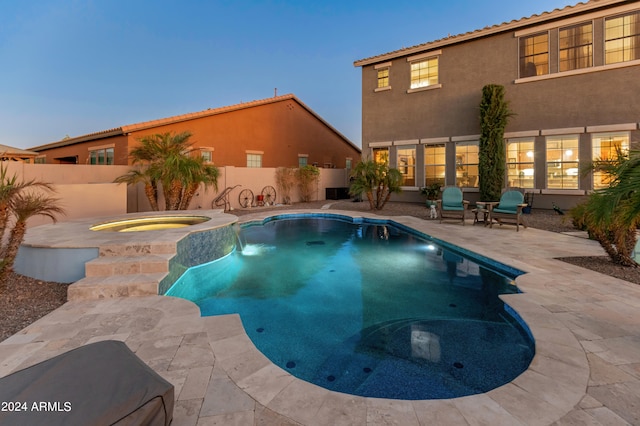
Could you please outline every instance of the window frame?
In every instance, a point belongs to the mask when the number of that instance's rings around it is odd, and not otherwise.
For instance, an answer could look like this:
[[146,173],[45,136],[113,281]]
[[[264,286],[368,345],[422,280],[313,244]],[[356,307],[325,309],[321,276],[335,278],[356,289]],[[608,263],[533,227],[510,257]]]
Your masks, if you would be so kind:
[[[431,143],[424,145],[424,185],[425,187],[438,182],[443,188],[446,184],[446,167],[447,163],[446,152],[446,143]],[[435,162],[431,163],[427,161],[431,158],[436,159],[440,154],[435,151],[433,155],[427,152],[430,150],[437,150],[442,148],[442,157],[443,163],[439,163]],[[442,178],[435,177],[430,180],[429,175],[428,168],[434,168],[433,176],[437,175],[438,168],[442,168],[443,174]]]
[[[409,63],[409,88],[406,93],[413,93],[427,90],[438,89],[442,87],[440,75],[440,58],[442,55],[442,50],[437,50],[409,57],[405,60]],[[413,66],[420,63],[430,62],[428,61],[436,61],[435,70],[435,82],[431,82],[430,79],[433,78],[433,74],[427,73],[427,85],[422,85],[419,84],[415,85],[412,83],[414,79],[413,75]]]
[[[547,136],[545,140],[545,154],[546,158],[545,165],[545,189],[559,190],[567,189],[572,190],[579,189],[580,182],[579,179],[580,157],[579,146],[580,148],[580,139],[579,134],[569,134],[565,135],[557,135]],[[553,148],[554,151],[560,151],[562,157],[566,154],[568,150],[572,151],[570,155],[576,159],[560,160],[549,160],[551,150],[549,146],[550,142],[560,142],[560,148]],[[559,178],[560,180],[560,186],[550,186],[550,169],[560,169],[561,173]],[[575,168],[575,185],[568,186],[565,182],[573,182],[574,179],[565,178],[565,172]],[[567,146],[567,143],[575,141],[575,145]],[[565,167],[569,165],[574,165],[574,167]],[[557,166],[550,166],[553,164],[557,164]],[[572,154],[575,148],[575,155]]]
[[[598,152],[602,153],[602,139],[608,138],[608,151],[611,152],[618,147],[614,146],[615,142],[613,139],[618,138],[623,139],[620,144],[620,149],[623,154],[628,154],[630,151],[630,132],[626,131],[621,131],[617,132],[604,132],[591,134],[591,139],[592,161],[603,160],[614,160],[618,157],[597,155]],[[592,176],[592,188],[595,190],[604,189],[609,187],[609,183],[604,184],[603,182],[608,180],[607,173],[600,171],[593,171]],[[596,148],[596,141],[601,139],[597,150]],[[597,183],[599,180],[600,184]]]
[[[417,165],[417,146],[413,145],[405,145],[396,147],[396,152],[397,168],[400,172],[402,176],[402,182],[401,186],[410,187],[417,187],[416,177]],[[402,165],[402,158],[406,158],[406,162]],[[413,155],[406,156],[411,151]]]
[[[558,27],[558,73],[590,68],[593,67],[594,59],[594,26],[593,21],[587,21],[563,27]],[[565,37],[566,39],[579,37],[580,35],[589,34],[589,42],[581,42],[581,44],[569,45],[563,48],[563,31],[568,31],[589,26],[591,31],[579,34],[575,34]],[[567,52],[571,57],[570,52],[579,53],[583,48],[587,48],[589,54],[581,56],[573,54],[574,58],[567,58],[563,59],[563,52]],[[572,67],[563,68],[563,64],[572,64]],[[588,62],[585,64],[578,64],[584,59]]]
[[[455,143],[455,154],[456,162],[455,167],[456,171],[455,180],[455,185],[462,188],[479,188],[479,141],[475,140],[476,141],[463,141]],[[475,152],[470,152],[468,148],[462,153],[459,148],[464,146],[468,147],[470,146],[475,146]],[[475,154],[475,162],[466,161],[471,154]],[[475,174],[470,175],[470,169],[472,169],[475,168]],[[460,172],[463,176],[458,176]],[[464,183],[462,179],[466,180]],[[473,181],[473,184],[469,184]]]
[[[376,82],[374,92],[379,92],[389,90],[391,90],[391,71],[392,62],[387,62],[378,64],[373,67],[376,73]],[[386,72],[386,85],[380,85],[381,79],[380,74]]]
[[[518,60],[519,78],[523,78],[538,77],[550,74],[550,32],[547,30],[542,31],[531,34],[523,35],[518,38]],[[541,46],[542,42],[536,42],[535,39],[542,36],[546,37],[546,50],[543,52],[536,52],[535,48],[536,44]],[[538,73],[538,66],[545,64],[543,61],[539,63],[534,60],[538,57],[540,57],[546,54],[546,72]],[[533,53],[527,54],[526,50],[527,46],[522,42],[530,39],[534,42],[529,46],[533,47]],[[529,64],[535,65],[535,74],[530,74]],[[527,61],[527,58],[535,59],[532,61]]]
[[250,168],[262,168],[263,153],[255,152],[246,152],[247,166],[245,167]]
[[[519,187],[529,189],[535,188],[535,139],[531,137],[525,137],[521,138],[508,138],[505,140],[506,154],[506,175],[508,186],[515,187]],[[530,179],[524,170],[532,170]],[[516,150],[510,150],[510,145],[517,145]],[[525,144],[530,144],[530,147],[524,148]],[[526,161],[521,161],[524,154]]]
[[390,83],[389,75],[390,71],[389,67],[385,67],[377,70],[377,85],[376,89],[380,90],[386,88],[390,86],[389,81]]
[[[389,165],[390,155],[390,151],[389,147],[372,147],[372,161],[378,164],[384,164]],[[384,159],[381,157],[386,157]]]
[[89,147],[88,150],[89,151],[87,164],[91,165],[115,165],[115,152],[114,145],[107,146]]
[[[628,12],[605,17],[603,26],[604,40],[604,64],[606,65],[615,64],[640,60],[640,9]],[[608,31],[609,29],[607,25],[609,22],[617,19],[622,19],[623,21],[622,26],[612,27],[610,28],[617,28],[622,27],[622,36],[609,36]],[[628,24],[629,27],[633,26],[637,26],[636,33],[625,34],[625,30]],[[608,47],[609,44],[617,41],[621,41],[622,47],[617,49]],[[637,22],[626,24],[623,19],[636,15]],[[633,46],[633,38],[637,38],[639,45],[634,48],[628,47],[626,45],[629,40]],[[612,57],[614,53],[620,53],[622,54],[622,59],[618,60],[609,60],[610,54]],[[633,54],[634,57],[625,58],[627,53]]]

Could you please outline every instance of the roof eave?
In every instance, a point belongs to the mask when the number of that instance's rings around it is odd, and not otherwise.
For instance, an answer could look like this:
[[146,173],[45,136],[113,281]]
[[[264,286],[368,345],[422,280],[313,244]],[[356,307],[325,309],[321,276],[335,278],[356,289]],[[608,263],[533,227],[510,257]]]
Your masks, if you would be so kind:
[[101,139],[109,137],[120,136],[124,134],[121,128],[115,128],[109,130],[93,133],[72,138],[67,138],[60,141],[55,142],[30,148],[28,149],[32,151],[38,152],[50,149],[58,148],[98,139]]
[[579,3],[573,6],[567,6],[561,9],[556,9],[550,12],[544,12],[538,15],[534,15],[505,23],[492,26],[462,34],[448,37],[376,56],[354,61],[354,66],[357,67],[365,66],[435,49],[501,33],[515,30],[549,21],[558,20],[570,15],[578,14],[606,7],[613,4],[624,3],[628,0],[592,0],[585,3]]

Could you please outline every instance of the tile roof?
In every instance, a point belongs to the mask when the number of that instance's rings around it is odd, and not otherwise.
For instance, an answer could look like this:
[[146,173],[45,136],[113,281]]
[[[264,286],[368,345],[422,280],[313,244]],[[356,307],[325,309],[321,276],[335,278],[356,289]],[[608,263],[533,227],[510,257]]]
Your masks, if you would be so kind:
[[352,142],[301,101],[293,94],[284,95],[227,106],[216,108],[210,108],[206,110],[137,123],[122,126],[114,128],[71,138],[66,138],[62,140],[48,144],[35,147],[30,149],[37,151],[61,147],[83,142],[115,136],[125,135],[133,132],[156,127],[225,113],[289,100],[293,100],[314,116],[325,125],[340,137],[359,150],[361,149]]
[[457,35],[447,37],[406,48],[354,61],[354,66],[358,67],[378,63],[384,61],[450,45],[490,35],[513,30],[527,26],[538,24],[548,21],[560,19],[568,16],[618,4],[629,3],[633,3],[626,0],[589,0],[591,1],[577,3],[576,5],[555,9],[552,11],[534,15],[491,26]]
[[8,155],[13,156],[37,156],[38,154],[37,152],[31,151],[0,144],[0,156]]

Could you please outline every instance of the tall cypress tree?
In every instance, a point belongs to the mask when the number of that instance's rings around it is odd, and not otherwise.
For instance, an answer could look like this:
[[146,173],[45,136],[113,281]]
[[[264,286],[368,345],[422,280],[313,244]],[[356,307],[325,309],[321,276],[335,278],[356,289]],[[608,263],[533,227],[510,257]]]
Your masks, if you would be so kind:
[[512,114],[509,110],[508,103],[504,98],[505,89],[502,85],[490,84],[483,87],[482,92],[482,99],[480,105],[480,122],[481,134],[479,144],[479,181],[480,201],[496,201],[500,199],[503,186],[506,164],[506,151],[504,139],[504,131],[507,125],[509,118]]

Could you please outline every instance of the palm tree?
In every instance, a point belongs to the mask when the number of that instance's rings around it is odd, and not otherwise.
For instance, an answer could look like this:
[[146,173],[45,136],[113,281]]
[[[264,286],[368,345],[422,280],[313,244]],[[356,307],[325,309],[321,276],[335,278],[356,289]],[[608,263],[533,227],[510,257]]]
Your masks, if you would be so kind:
[[115,181],[119,183],[135,184],[141,182],[145,185],[145,193],[153,210],[159,210],[158,199],[160,186],[165,200],[165,210],[187,209],[190,202],[200,184],[213,185],[217,190],[217,179],[220,171],[214,166],[205,164],[201,157],[192,157],[192,144],[189,140],[191,136],[191,132],[183,132],[178,134],[167,133],[150,135],[139,139],[140,145],[132,149],[129,154],[133,165],[139,165],[143,169],[134,169],[122,176],[118,177]]
[[158,191],[157,180],[152,177],[149,173],[137,169],[133,169],[124,175],[118,177],[113,181],[116,183],[125,183],[128,185],[134,185],[140,183],[144,183],[144,191],[153,211],[158,211]]
[[[16,195],[24,189],[31,187],[38,187],[49,191],[53,191],[51,184],[34,180],[26,181],[18,181],[18,177],[16,173],[8,177],[8,169],[4,164],[0,163],[0,247],[5,235],[13,201]],[[4,257],[3,256],[2,250],[0,250],[0,258]]]
[[577,226],[586,228],[591,236],[598,241],[614,263],[626,266],[639,266],[633,258],[632,253],[637,241],[636,233],[640,223],[640,151],[633,151],[626,155],[619,153],[615,160],[597,161],[591,166],[591,170],[598,170],[606,172],[611,178],[611,183],[609,187],[592,193],[586,202],[575,207],[571,212],[574,222]]
[[51,197],[41,193],[29,193],[19,192],[14,195],[11,206],[11,211],[16,220],[15,224],[10,233],[9,239],[4,251],[4,257],[0,263],[0,283],[6,282],[7,274],[12,271],[13,265],[19,248],[24,239],[27,228],[27,221],[30,217],[41,215],[49,217],[55,222],[57,221],[56,214],[64,214],[64,210],[58,205],[59,199]]
[[181,210],[187,210],[193,197],[200,186],[200,184],[204,184],[204,187],[213,186],[217,193],[218,187],[217,182],[219,175],[219,168],[205,163],[203,157],[190,157],[185,159],[185,164],[183,178],[183,186],[178,207]]
[[377,163],[372,160],[358,162],[351,174],[352,180],[349,192],[354,195],[366,194],[371,210],[381,210],[389,199],[392,193],[401,193],[402,175],[399,170],[393,168],[389,168],[387,163]]

